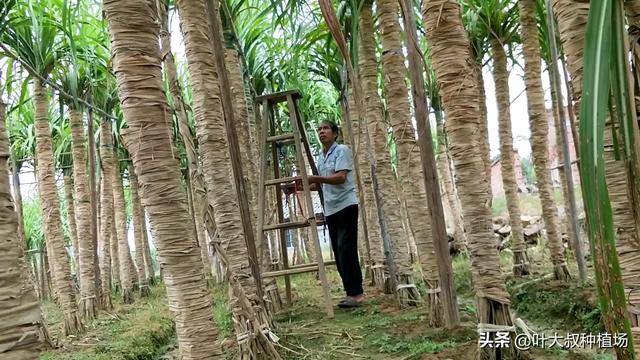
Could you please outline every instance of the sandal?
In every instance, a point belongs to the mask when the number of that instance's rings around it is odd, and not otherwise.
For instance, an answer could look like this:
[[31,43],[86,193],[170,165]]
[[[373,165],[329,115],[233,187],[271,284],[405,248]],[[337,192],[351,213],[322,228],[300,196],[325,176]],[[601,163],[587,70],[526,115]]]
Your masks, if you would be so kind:
[[359,301],[358,301],[351,297],[347,297],[342,301],[338,303],[338,307],[343,308],[352,308],[359,307],[364,301],[365,300]]

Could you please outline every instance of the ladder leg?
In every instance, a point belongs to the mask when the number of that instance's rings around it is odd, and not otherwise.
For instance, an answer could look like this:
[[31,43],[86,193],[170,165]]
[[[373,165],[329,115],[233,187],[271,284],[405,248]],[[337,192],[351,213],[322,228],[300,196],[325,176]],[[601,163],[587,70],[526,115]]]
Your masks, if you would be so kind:
[[[266,239],[263,229],[264,225],[264,215],[266,194],[265,187],[265,182],[267,166],[267,150],[268,146],[266,138],[267,138],[267,132],[268,120],[265,118],[262,125],[260,141],[261,146],[260,159],[259,188],[258,189],[259,193],[257,218],[257,234],[259,241],[260,251],[258,255],[260,267],[264,262],[264,257],[265,249],[268,245]],[[263,101],[263,106],[264,108],[263,113],[268,117],[268,103]]]
[[[279,233],[280,243],[280,249],[283,267],[284,271],[289,269],[288,256],[288,251],[286,239],[286,233],[285,229],[280,229]],[[278,219],[278,223],[284,223],[284,216],[283,209],[281,185],[277,183],[276,187],[276,198]],[[278,161],[278,156],[276,146],[272,146],[272,154],[274,169],[274,175],[276,179],[280,177],[280,171]],[[290,275],[285,275],[285,286],[287,302],[288,306],[292,306],[291,282]],[[275,135],[275,127],[273,123],[274,119],[272,117],[271,136]]]
[[295,102],[292,96],[288,95],[287,100],[289,112],[291,119],[291,123],[294,131],[296,160],[301,174],[306,203],[312,229],[311,232],[312,238],[316,248],[316,257],[318,265],[318,271],[322,287],[325,309],[328,317],[333,319],[334,315],[333,306],[330,298],[328,282],[325,269],[325,265],[323,259],[321,246],[319,240],[318,231],[315,216],[315,212],[309,188],[309,182],[305,164],[302,155],[301,132],[298,121]]

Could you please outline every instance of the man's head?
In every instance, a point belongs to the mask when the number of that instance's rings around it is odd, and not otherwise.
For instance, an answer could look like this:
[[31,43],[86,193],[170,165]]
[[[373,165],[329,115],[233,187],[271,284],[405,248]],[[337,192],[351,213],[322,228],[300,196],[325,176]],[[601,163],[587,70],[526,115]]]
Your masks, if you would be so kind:
[[339,129],[336,123],[332,121],[328,120],[323,120],[320,124],[318,128],[318,133],[320,141],[323,145],[329,145],[336,141],[339,134]]

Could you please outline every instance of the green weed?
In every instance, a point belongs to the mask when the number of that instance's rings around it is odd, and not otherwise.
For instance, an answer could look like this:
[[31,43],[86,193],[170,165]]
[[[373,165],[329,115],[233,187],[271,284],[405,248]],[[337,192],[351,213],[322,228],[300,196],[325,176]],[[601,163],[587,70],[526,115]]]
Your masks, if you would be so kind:
[[596,333],[603,331],[600,310],[592,295],[593,288],[587,285],[583,286],[556,283],[551,286],[539,283],[518,287],[514,287],[512,291],[512,299],[513,305],[517,312],[529,319],[559,326],[564,329],[571,331],[589,332]]
[[232,311],[229,300],[228,287],[227,282],[213,287],[212,291],[213,301],[213,312],[215,321],[218,326],[219,333],[222,338],[227,338],[232,336],[234,331],[232,316]]
[[[118,308],[119,321],[103,314],[95,321],[87,325],[88,329],[78,343],[64,344],[65,348],[44,353],[41,357],[42,360],[133,360],[152,359],[165,353],[166,347],[175,341],[175,330],[173,320],[166,304],[163,287],[153,287],[151,296],[146,299],[138,299],[133,305]],[[46,318],[50,321],[57,319],[57,310],[45,305]],[[60,323],[53,323],[52,330],[52,335],[56,336]]]

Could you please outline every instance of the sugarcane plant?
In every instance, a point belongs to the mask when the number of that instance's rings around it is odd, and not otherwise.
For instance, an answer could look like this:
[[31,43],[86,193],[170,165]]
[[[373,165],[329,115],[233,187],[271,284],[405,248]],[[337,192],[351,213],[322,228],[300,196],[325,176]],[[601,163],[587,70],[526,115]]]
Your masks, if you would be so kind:
[[583,97],[580,112],[580,149],[582,165],[580,169],[589,234],[603,323],[608,333],[627,333],[629,346],[615,348],[618,359],[635,359],[629,321],[627,315],[624,288],[616,247],[616,233],[613,222],[612,208],[605,178],[604,159],[604,139],[605,123],[610,116],[611,121],[618,122],[621,142],[617,144],[618,155],[625,158],[629,167],[638,170],[637,155],[638,128],[632,105],[629,101],[633,98],[629,85],[628,76],[629,68],[625,43],[623,3],[618,0],[603,0],[591,3],[587,26],[585,42]]

